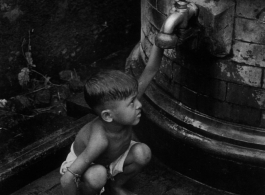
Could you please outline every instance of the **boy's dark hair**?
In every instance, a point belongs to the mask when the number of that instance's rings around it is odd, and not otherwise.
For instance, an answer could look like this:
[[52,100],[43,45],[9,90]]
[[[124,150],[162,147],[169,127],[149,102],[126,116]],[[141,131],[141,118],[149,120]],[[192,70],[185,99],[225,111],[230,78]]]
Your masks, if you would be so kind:
[[117,100],[123,100],[127,98],[138,91],[138,83],[136,79],[130,75],[127,74],[121,71],[115,70],[104,70],[106,71],[101,71],[91,77],[87,80],[85,85],[84,88],[84,97],[86,101],[86,102],[94,111],[97,106],[98,106],[108,101]]

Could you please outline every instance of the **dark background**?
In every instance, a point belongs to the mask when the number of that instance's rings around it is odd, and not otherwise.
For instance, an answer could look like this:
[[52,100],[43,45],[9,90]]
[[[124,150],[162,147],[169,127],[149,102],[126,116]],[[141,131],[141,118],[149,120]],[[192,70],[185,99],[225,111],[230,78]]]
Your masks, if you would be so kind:
[[1,0],[0,5],[0,99],[9,98],[18,94],[22,93],[22,89],[18,82],[18,74],[22,68],[27,66],[27,62],[24,55],[30,44],[33,62],[37,66],[33,69],[44,75],[51,77],[51,81],[56,82],[59,76],[58,73],[63,70],[75,70],[81,72],[88,69],[90,64],[112,53],[134,45],[140,40],[140,0],[36,0]]

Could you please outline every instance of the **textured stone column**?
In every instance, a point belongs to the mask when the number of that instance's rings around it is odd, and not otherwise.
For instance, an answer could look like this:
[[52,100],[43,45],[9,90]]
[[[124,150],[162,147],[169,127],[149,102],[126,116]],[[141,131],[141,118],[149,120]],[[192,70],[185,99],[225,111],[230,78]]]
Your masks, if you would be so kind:
[[[264,81],[265,59],[265,0],[221,0],[217,1],[211,0],[188,0],[199,7],[199,14],[197,24],[199,32],[193,39],[188,41],[178,48],[165,50],[160,70],[148,89],[143,100],[146,119],[155,125],[159,130],[155,131],[157,135],[168,135],[176,142],[183,143],[183,151],[187,147],[196,152],[201,152],[215,162],[212,171],[217,171],[220,176],[233,178],[242,189],[237,189],[227,183],[212,179],[205,179],[195,174],[195,178],[214,186],[242,193],[249,190],[254,194],[260,194],[255,190],[265,189],[264,171],[265,165],[265,92]],[[134,75],[138,76],[148,60],[155,35],[166,18],[173,1],[169,0],[141,0],[141,19],[142,25],[140,43],[136,46],[128,60],[127,67]],[[159,142],[160,137],[156,137],[152,131],[144,130],[143,137],[150,137],[153,147],[163,147],[167,150],[172,150],[167,154],[178,156],[177,152],[173,154],[173,150],[179,151],[168,143]],[[236,178],[233,169],[241,173],[245,169],[245,175],[241,175]],[[175,158],[170,156],[170,160],[176,162],[176,168],[180,166]],[[208,167],[204,167],[201,174],[207,174]],[[187,175],[193,176],[192,172],[186,171]],[[260,177],[259,181],[255,181],[254,177]],[[189,155],[189,161],[195,160]],[[220,164],[216,159],[222,159]]]

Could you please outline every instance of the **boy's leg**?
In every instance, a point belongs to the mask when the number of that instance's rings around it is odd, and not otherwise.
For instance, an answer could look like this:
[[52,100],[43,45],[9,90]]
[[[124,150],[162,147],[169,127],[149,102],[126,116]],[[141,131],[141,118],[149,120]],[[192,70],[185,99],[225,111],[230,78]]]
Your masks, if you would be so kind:
[[128,180],[134,176],[139,172],[140,172],[143,167],[148,164],[151,158],[151,151],[149,147],[146,144],[142,143],[137,143],[131,147],[127,156],[125,160],[122,173],[120,173],[114,177],[114,181],[111,181],[110,184],[112,195],[127,195],[132,194],[124,189],[123,186]]
[[81,194],[92,195],[98,194],[104,186],[106,184],[107,178],[107,171],[105,167],[101,165],[93,165],[83,174],[82,181],[84,182],[81,182],[80,189]]

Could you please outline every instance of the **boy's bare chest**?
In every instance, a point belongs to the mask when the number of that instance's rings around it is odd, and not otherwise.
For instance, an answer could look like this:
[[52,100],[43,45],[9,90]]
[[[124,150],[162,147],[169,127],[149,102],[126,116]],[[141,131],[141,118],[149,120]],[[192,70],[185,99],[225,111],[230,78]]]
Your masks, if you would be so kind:
[[130,145],[131,140],[131,136],[129,135],[122,137],[120,139],[114,138],[116,139],[109,139],[109,145],[107,150],[100,156],[98,160],[103,162],[107,164],[109,164],[114,161],[119,157],[126,152]]

